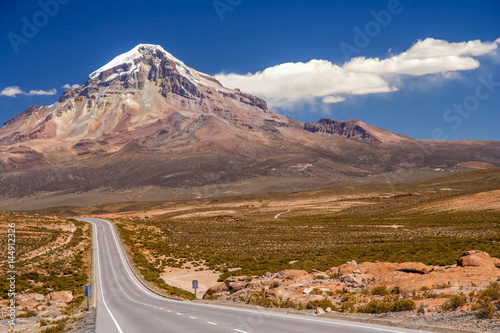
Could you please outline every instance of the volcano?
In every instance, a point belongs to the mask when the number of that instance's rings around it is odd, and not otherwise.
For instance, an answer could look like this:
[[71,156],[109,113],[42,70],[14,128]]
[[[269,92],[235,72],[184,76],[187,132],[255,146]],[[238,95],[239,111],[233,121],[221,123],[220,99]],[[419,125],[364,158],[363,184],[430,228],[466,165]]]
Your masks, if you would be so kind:
[[0,206],[24,202],[24,206],[57,197],[58,203],[97,204],[111,200],[170,199],[256,192],[289,191],[319,187],[342,182],[411,181],[416,176],[426,178],[466,169],[475,162],[488,167],[500,166],[500,143],[496,141],[420,141],[354,120],[344,121],[322,119],[316,123],[303,123],[271,111],[264,100],[241,91],[224,87],[215,78],[189,67],[158,45],[140,44],[91,73],[83,86],[65,91],[56,103],[49,106],[32,106],[4,124],[0,131]]

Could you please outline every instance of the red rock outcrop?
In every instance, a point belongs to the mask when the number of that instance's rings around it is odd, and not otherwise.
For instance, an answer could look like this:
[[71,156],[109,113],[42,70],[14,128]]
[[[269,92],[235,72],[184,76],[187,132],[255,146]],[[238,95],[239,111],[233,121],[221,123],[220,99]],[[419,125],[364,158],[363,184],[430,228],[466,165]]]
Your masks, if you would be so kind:
[[[437,289],[436,293],[456,293],[462,288],[466,287],[472,290],[480,290],[500,278],[500,259],[491,257],[488,253],[480,251],[467,251],[458,261],[458,266],[436,267],[415,262],[395,263],[366,262],[359,264],[353,261],[328,269],[325,273],[314,269],[309,273],[303,270],[286,270],[274,274],[268,273],[262,276],[251,276],[231,277],[209,288],[204,297],[224,299],[238,301],[244,301],[252,295],[276,300],[306,303],[315,300],[320,300],[327,296],[335,300],[334,291],[341,290],[360,291],[365,288],[370,291],[379,286],[386,286],[388,290],[395,288],[401,293],[410,292],[426,287],[426,289]],[[436,306],[443,304],[444,300],[426,301]]]

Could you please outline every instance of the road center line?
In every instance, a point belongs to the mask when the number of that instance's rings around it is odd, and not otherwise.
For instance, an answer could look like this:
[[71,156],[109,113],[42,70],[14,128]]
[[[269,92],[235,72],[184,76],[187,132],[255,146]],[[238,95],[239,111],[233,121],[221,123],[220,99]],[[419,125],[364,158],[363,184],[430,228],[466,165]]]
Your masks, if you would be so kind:
[[[231,308],[233,311],[249,313],[254,313],[270,317],[284,317],[291,319],[302,321],[308,321],[319,322],[335,326],[341,326],[363,328],[377,331],[399,333],[404,333],[404,331],[380,327],[373,327],[360,324],[346,323],[341,321],[335,320],[330,321],[326,320],[316,319],[299,316],[293,316],[275,313],[235,308]],[[153,293],[145,287],[139,284],[136,279],[132,274],[130,268],[125,261],[124,255],[117,239],[117,232],[112,223],[104,219],[95,218],[100,222],[109,226],[112,236],[117,247],[118,253],[126,271],[136,286],[144,293],[154,298],[169,302],[175,302],[164,297],[161,297]],[[223,310],[228,308],[226,307],[210,304],[193,303],[192,306],[216,308]],[[206,322],[213,325],[221,325],[213,322]],[[169,312],[173,311],[167,310]]]

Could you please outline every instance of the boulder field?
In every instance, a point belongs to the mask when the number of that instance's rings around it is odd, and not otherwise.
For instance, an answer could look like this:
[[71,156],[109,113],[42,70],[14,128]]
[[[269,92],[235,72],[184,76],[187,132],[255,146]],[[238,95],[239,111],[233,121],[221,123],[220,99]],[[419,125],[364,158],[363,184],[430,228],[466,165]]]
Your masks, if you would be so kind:
[[[491,257],[487,252],[472,250],[464,253],[453,266],[431,266],[415,262],[396,263],[378,262],[366,262],[359,264],[354,260],[336,267],[332,267],[324,272],[316,270],[309,272],[302,270],[287,270],[276,273],[267,273],[261,276],[233,276],[210,287],[204,295],[204,299],[215,299],[240,302],[244,302],[252,296],[270,299],[282,302],[286,301],[298,304],[307,304],[312,301],[319,301],[327,297],[336,305],[341,305],[341,297],[337,297],[343,292],[360,292],[375,298],[379,297],[373,289],[386,286],[387,291],[396,291],[402,295],[426,291],[439,294],[444,298],[451,294],[479,292],[500,278],[500,259]],[[440,306],[445,300],[439,301],[434,299],[426,300],[426,304]],[[365,302],[372,299],[367,295]]]

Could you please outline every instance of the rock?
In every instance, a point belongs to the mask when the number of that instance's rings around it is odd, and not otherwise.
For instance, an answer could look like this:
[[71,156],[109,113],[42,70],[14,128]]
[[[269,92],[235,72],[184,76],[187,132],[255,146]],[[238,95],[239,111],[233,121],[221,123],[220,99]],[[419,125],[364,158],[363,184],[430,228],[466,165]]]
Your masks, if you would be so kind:
[[342,275],[346,275],[353,274],[353,273],[357,268],[357,266],[345,264],[340,266],[339,267],[338,273]]
[[227,285],[231,292],[235,292],[240,290],[246,287],[247,283],[248,282],[233,281],[229,281],[229,283],[226,279],[225,284]]
[[216,284],[211,286],[205,293],[203,297],[204,298],[211,296],[211,295],[220,293],[226,291],[230,290],[229,289],[225,282],[220,282]]
[[400,264],[401,268],[398,270],[401,271],[410,273],[427,274],[434,270],[434,266],[429,266],[422,263],[411,262],[409,263],[404,263]]
[[357,266],[357,262],[354,260],[350,261],[349,262],[348,260],[347,265],[353,265]]
[[327,274],[330,276],[336,274],[340,273],[339,272],[339,268],[337,267],[332,267],[326,271],[326,275]]
[[462,267],[487,267],[492,268],[500,266],[500,260],[496,258],[492,258],[488,253],[481,251],[475,250],[465,251],[462,257],[460,257],[457,264]]
[[356,282],[355,276],[352,274],[348,275],[344,275],[340,277],[340,281],[341,281],[345,283],[352,283]]
[[289,298],[289,294],[283,289],[272,289],[269,291],[269,295],[271,295],[275,297],[277,299],[281,299],[285,300]]
[[54,306],[59,308],[63,308],[69,305],[65,302],[61,301],[55,301],[53,304]]
[[303,293],[304,294],[308,294],[315,288],[311,287],[306,287],[308,288],[304,288]]
[[286,279],[294,279],[299,277],[308,276],[309,276],[309,273],[307,271],[303,270],[286,270],[278,273],[276,275],[277,278]]
[[325,310],[327,314],[328,313],[331,313],[332,311],[333,310],[329,307]]
[[[490,257],[487,253],[479,251],[467,251],[460,260],[460,266],[449,267],[429,266],[422,263],[379,263],[367,262],[357,265],[350,263],[331,268],[325,273],[314,269],[309,273],[303,270],[285,270],[277,273],[251,277],[239,276],[230,277],[224,282],[216,284],[209,289],[204,297],[216,293],[218,298],[225,301],[243,302],[252,295],[269,298],[275,300],[285,300],[290,302],[306,304],[310,302],[324,300],[325,292],[339,290],[359,292],[359,288],[370,286],[369,290],[382,285],[403,297],[409,296],[409,290],[417,290],[423,286],[429,287],[437,285],[448,287],[438,291],[448,295],[483,288],[499,276],[500,272],[495,266],[500,259]],[[418,308],[420,313],[433,312],[435,307],[439,308],[445,299],[437,301],[433,300],[426,301],[426,309]],[[338,274],[339,279],[323,279],[313,280],[317,276],[322,276],[328,274]],[[476,284],[475,288],[462,290],[460,287],[470,286],[472,283]],[[318,310],[318,314],[327,313],[334,310],[330,309]],[[314,288],[320,289],[322,293],[311,293]],[[367,301],[377,296],[368,295]],[[338,300],[339,296],[334,296],[333,300]],[[482,267],[472,265],[484,265]]]
[[345,283],[349,283],[355,285],[355,286],[359,286],[367,284],[369,282],[369,278],[365,275],[361,274],[352,274],[348,275],[345,275],[340,277],[340,280]]
[[372,136],[363,128],[351,120],[347,121],[339,121],[326,118],[322,118],[322,119],[315,123],[311,122],[304,124],[303,129],[310,132],[319,132],[333,134],[342,136],[348,138],[352,138],[360,140],[366,142],[379,142],[379,140]]
[[321,307],[317,307],[316,309],[316,313],[317,315],[324,314],[325,312]]
[[54,302],[59,303],[57,302],[66,303],[70,303],[74,299],[73,295],[71,291],[61,291],[57,292],[53,292],[49,293],[49,299]]
[[239,291],[240,290],[246,287],[248,283],[248,277],[246,276],[232,276],[227,278],[224,282],[227,287],[227,289],[233,292]]
[[21,303],[21,304],[27,302],[31,300],[31,297],[28,296],[30,295],[22,294],[21,295],[17,295],[16,302]]
[[314,280],[315,279],[329,279],[329,275],[323,272],[318,272],[320,273],[316,273],[313,275],[311,274]]

